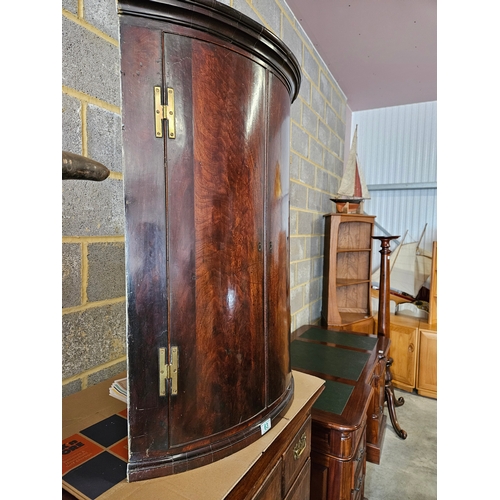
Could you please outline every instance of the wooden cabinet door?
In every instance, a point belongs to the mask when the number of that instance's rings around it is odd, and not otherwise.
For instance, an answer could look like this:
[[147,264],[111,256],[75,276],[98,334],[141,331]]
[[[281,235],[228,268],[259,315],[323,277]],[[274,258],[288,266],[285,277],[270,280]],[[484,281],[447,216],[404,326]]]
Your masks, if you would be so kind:
[[289,253],[289,149],[290,135],[289,96],[284,86],[273,74],[269,73],[268,88],[269,102],[269,111],[267,174],[267,189],[266,210],[267,214],[266,263],[267,269],[266,274],[267,318],[268,346],[270,359],[274,361],[269,364],[269,404],[277,400],[291,383],[291,365],[289,344],[291,332],[290,302]]
[[254,83],[266,79],[265,69],[248,58],[219,45],[174,34],[164,34],[165,86],[176,89],[178,127],[176,140],[166,140],[167,157],[168,297],[168,344],[180,348],[178,396],[170,396],[170,447],[180,446],[245,423],[265,408],[265,368],[264,295],[264,194],[265,142],[262,132],[265,128],[265,87]]
[[[395,387],[410,391],[414,389],[416,382],[416,366],[418,350],[418,320],[414,326],[403,324],[406,318],[394,323],[391,319],[390,328],[390,337],[391,343],[389,355],[394,361],[391,369],[393,384]],[[408,319],[409,324],[414,320]]]
[[164,141],[155,137],[153,112],[154,85],[162,85],[162,31],[121,23],[122,120],[122,135],[124,154],[125,242],[127,305],[128,411],[129,439],[129,463],[139,463],[145,458],[152,443],[151,456],[161,456],[168,446],[168,405],[165,398],[159,397],[158,347],[167,347],[167,256],[166,233],[165,158]]
[[383,438],[385,431],[384,404],[385,402],[385,383],[386,365],[387,359],[383,355],[375,365],[370,383],[373,387],[373,391],[367,415],[367,421],[365,441],[368,441],[369,446],[359,445],[363,448],[363,453],[366,453],[368,460],[373,463],[379,464],[381,456],[381,448],[383,444]]
[[417,390],[420,395],[437,398],[437,331],[420,329],[420,349],[418,375]]
[[[184,453],[197,448],[210,450],[211,437],[230,429],[235,433],[266,408],[266,348],[264,306],[264,226],[265,128],[265,89],[266,69],[250,59],[217,44],[167,32],[158,41],[156,33],[144,30],[136,40],[144,52],[155,51],[164,63],[151,78],[146,104],[152,101],[154,84],[162,83],[162,99],[166,101],[168,87],[175,90],[176,138],[151,139],[157,151],[155,178],[150,180],[146,172],[139,173],[143,185],[136,187],[127,200],[134,205],[151,203],[148,182],[154,183],[156,198],[154,207],[140,214],[141,219],[132,231],[131,245],[144,245],[130,254],[138,271],[134,281],[141,290],[136,294],[131,315],[135,319],[129,341],[130,404],[137,410],[130,413],[131,455],[160,457],[166,448],[173,453]],[[158,350],[178,348],[178,382],[177,395],[168,390],[164,397],[158,394]]]

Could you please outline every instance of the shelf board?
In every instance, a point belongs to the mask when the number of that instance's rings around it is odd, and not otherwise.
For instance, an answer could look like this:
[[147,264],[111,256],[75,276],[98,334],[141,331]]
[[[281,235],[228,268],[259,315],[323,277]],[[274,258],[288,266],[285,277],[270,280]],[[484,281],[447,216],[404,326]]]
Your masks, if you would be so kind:
[[337,253],[356,252],[371,252],[371,248],[338,248],[337,251]]
[[336,287],[341,287],[355,285],[368,283],[368,284],[372,283],[370,278],[364,279],[341,279],[337,278],[336,283]]
[[366,311],[358,313],[352,312],[344,312],[340,311],[340,315],[342,320],[342,324],[348,324],[355,323],[360,321],[369,319],[371,316]]

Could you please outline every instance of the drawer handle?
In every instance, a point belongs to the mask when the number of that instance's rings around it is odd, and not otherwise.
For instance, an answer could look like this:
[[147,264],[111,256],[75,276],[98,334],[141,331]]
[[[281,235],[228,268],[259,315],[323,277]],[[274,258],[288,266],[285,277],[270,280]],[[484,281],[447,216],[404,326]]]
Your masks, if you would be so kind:
[[306,448],[307,443],[306,442],[307,438],[306,433],[303,433],[299,440],[295,445],[293,451],[294,460],[298,460]]
[[361,488],[363,484],[364,476],[365,475],[361,475],[358,479],[357,481],[357,485],[354,490],[356,492],[360,491]]
[[364,448],[361,448],[358,454],[358,458],[357,456],[356,461],[358,461],[358,462],[362,460],[365,450]]

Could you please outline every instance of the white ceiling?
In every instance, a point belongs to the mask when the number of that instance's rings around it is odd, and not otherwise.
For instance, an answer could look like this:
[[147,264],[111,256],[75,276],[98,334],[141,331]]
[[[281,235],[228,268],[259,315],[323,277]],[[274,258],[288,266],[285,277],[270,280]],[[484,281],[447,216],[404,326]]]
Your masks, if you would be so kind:
[[437,100],[437,0],[285,0],[297,18],[348,99],[347,103],[352,111],[357,111]]

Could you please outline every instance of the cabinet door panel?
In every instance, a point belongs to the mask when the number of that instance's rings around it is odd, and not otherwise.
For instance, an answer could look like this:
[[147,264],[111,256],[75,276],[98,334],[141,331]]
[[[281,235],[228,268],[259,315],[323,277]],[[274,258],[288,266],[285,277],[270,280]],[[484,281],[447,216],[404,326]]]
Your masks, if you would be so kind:
[[311,500],[328,500],[328,482],[329,470],[328,465],[324,465],[316,460],[317,461],[312,461],[311,468],[311,475],[310,496]]
[[287,153],[290,139],[289,103],[287,91],[274,75],[269,74],[269,104],[267,198],[267,278],[266,282],[267,292],[267,313],[269,358],[274,360],[269,366],[269,404],[278,399],[291,383],[291,366],[289,344],[291,331],[289,296],[290,285],[289,276],[289,157]]
[[[127,343],[129,403],[132,409],[129,413],[130,461],[141,458],[153,439],[152,435],[166,448],[168,439],[166,426],[160,424],[168,419],[168,406],[161,403],[158,393],[158,345],[166,345],[167,320],[166,301],[167,280],[166,240],[164,142],[155,137],[152,118],[153,86],[161,84],[162,60],[161,49],[162,41],[160,32],[122,24],[121,37],[129,42],[121,47],[123,86],[127,90],[122,97],[123,146],[126,153],[124,164],[125,223],[127,298]],[[138,134],[137,130],[144,130],[144,134]],[[140,78],[131,76],[140,73]],[[146,65],[143,61],[154,61]]]
[[179,395],[170,397],[171,446],[177,446],[238,425],[254,416],[265,407],[265,347],[263,307],[263,180],[265,160],[264,126],[264,91],[265,69],[249,59],[218,45],[168,34],[165,38],[165,67],[170,69],[166,77],[166,85],[175,88],[177,101],[183,103],[176,140],[167,140],[168,203],[169,343],[179,347]]
[[419,393],[425,396],[437,398],[437,333],[429,330],[420,330],[420,345],[419,364],[417,388]]
[[415,386],[416,380],[415,378],[418,347],[417,327],[406,326],[395,324],[391,322],[390,329],[390,333],[391,345],[389,354],[394,360],[391,370],[394,385],[411,391]]

